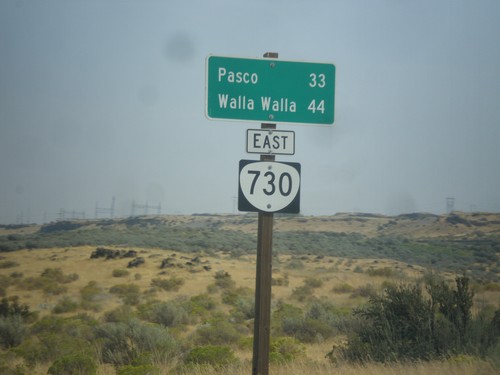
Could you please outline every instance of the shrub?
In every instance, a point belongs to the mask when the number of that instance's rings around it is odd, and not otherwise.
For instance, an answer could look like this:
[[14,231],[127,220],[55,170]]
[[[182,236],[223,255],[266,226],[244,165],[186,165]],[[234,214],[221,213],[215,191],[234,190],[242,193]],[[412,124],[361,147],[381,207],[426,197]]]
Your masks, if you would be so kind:
[[172,336],[163,327],[156,325],[149,325],[143,324],[137,320],[133,319],[127,322],[121,323],[106,323],[96,328],[95,332],[97,337],[102,344],[101,359],[104,363],[110,363],[116,365],[130,365],[142,355],[149,354],[156,357],[155,362],[160,361],[164,361],[169,358],[177,352],[178,345]]
[[364,285],[359,287],[353,290],[353,291],[350,296],[350,298],[355,298],[359,297],[368,298],[375,297],[376,295],[376,291],[372,284],[366,284]]
[[206,294],[199,294],[201,295],[196,295],[190,298],[189,303],[189,310],[190,314],[205,316],[209,313],[207,312],[212,310],[216,307],[216,303],[213,298]]
[[29,308],[27,304],[21,305],[19,304],[17,295],[13,297],[9,298],[4,297],[0,302],[0,317],[19,316],[25,320],[29,320],[34,314],[28,310]]
[[304,263],[301,261],[297,259],[291,259],[285,266],[285,268],[292,270],[300,270],[305,268]]
[[48,374],[53,375],[65,375],[69,374],[88,375],[93,375],[97,373],[97,364],[94,358],[83,354],[78,353],[61,357],[54,362],[48,370]]
[[151,283],[152,286],[157,287],[166,291],[178,291],[180,288],[184,283],[184,279],[174,276],[173,276],[168,279],[164,279],[158,278],[152,280]]
[[350,284],[346,283],[344,283],[336,285],[332,288],[332,292],[340,294],[352,293],[354,290],[354,289]]
[[310,300],[314,299],[314,293],[313,288],[307,285],[303,285],[293,289],[292,292],[291,297],[295,299],[300,302],[310,301]]
[[272,337],[270,341],[270,349],[269,358],[270,362],[275,363],[283,363],[287,362],[292,361],[300,357],[305,357],[305,349],[304,345],[299,342],[295,339],[290,337],[282,337],[274,338]]
[[233,363],[238,362],[231,348],[227,346],[206,345],[193,348],[186,357],[185,362],[187,364],[206,364],[210,365],[214,367],[219,367],[226,366]]
[[126,305],[138,305],[140,298],[140,289],[138,285],[134,284],[119,284],[110,288],[110,293],[118,295]]
[[98,285],[96,281],[89,281],[87,285],[80,289],[81,301],[81,305],[84,309],[97,311],[100,309],[100,305],[97,302],[98,297],[102,292],[102,288]]
[[124,277],[129,275],[130,274],[128,270],[122,269],[114,269],[112,272],[112,276],[115,277]]
[[29,366],[34,366],[38,363],[43,363],[52,362],[65,356],[76,354],[80,354],[94,357],[95,349],[92,343],[94,340],[93,328],[98,323],[93,319],[86,315],[80,315],[68,318],[62,318],[58,316],[51,315],[43,318],[32,327],[31,332],[31,336],[15,349],[16,353],[22,357]]
[[215,281],[215,285],[221,289],[230,289],[235,287],[235,283],[232,279],[230,274],[224,271],[219,271],[214,275]]
[[180,302],[172,301],[167,301],[169,302],[159,303],[154,305],[144,314],[147,320],[160,324],[166,327],[170,327],[177,326],[183,324],[187,324],[189,321],[189,313],[185,308]]
[[281,286],[288,286],[289,284],[289,277],[288,273],[284,273],[283,277],[281,278],[272,278],[272,285]]
[[319,279],[313,277],[309,277],[304,280],[304,285],[310,288],[318,288],[322,286],[323,285],[323,281]]
[[364,272],[362,267],[360,265],[356,265],[356,266],[353,270],[354,273],[362,273]]
[[131,307],[127,305],[122,305],[113,310],[109,311],[104,314],[104,321],[110,323],[117,323],[119,322],[124,323],[134,318],[134,315]]
[[254,298],[254,293],[250,288],[244,287],[236,288],[227,289],[223,290],[222,295],[222,302],[229,305],[236,306],[241,299]]
[[291,336],[303,342],[317,342],[330,337],[338,332],[347,332],[348,328],[351,324],[350,319],[348,316],[348,311],[336,308],[332,304],[325,302],[315,302],[310,306],[308,311],[304,315],[284,316],[281,322],[281,333]]
[[3,348],[9,348],[17,346],[21,344],[26,335],[27,331],[26,327],[24,323],[21,315],[11,315],[7,316],[0,316],[0,346]]
[[231,323],[223,316],[218,316],[205,324],[197,327],[196,331],[193,333],[192,338],[193,342],[198,345],[229,345],[237,343],[243,334],[237,329],[237,325]]
[[237,298],[233,305],[234,307],[231,312],[232,318],[239,322],[252,319],[255,317],[255,298],[248,296],[249,297],[242,296]]
[[74,273],[65,276],[60,268],[47,268],[42,272],[41,276],[35,278],[31,277],[26,278],[18,281],[18,285],[23,288],[30,290],[34,290],[39,289],[43,290],[45,294],[59,295],[67,291],[67,288],[62,284],[66,284],[78,280],[79,276]]
[[11,260],[3,260],[5,261],[0,261],[0,269],[12,268],[15,267],[19,266],[19,263],[16,262]]
[[378,361],[427,359],[451,354],[484,354],[496,344],[500,329],[496,327],[495,318],[487,319],[481,313],[474,320],[471,313],[473,294],[469,289],[468,277],[456,277],[456,290],[452,289],[442,280],[431,277],[426,279],[427,298],[423,293],[419,285],[388,285],[382,295],[370,298],[368,305],[356,311],[357,315],[363,318],[362,323],[349,338],[349,345],[345,353],[349,359],[358,360],[372,359]]
[[384,268],[379,268],[375,269],[371,268],[366,271],[366,273],[370,276],[376,277],[399,278],[404,277],[404,273],[400,272],[402,271],[397,271],[389,267],[382,267]]
[[71,312],[75,311],[79,306],[79,304],[71,299],[71,298],[65,296],[60,300],[59,301],[53,309],[53,312],[56,314]]
[[61,269],[59,268],[47,268],[42,272],[41,277],[47,279],[51,280],[56,281],[59,283],[70,283],[79,279],[79,275],[75,273],[67,275],[64,275]]
[[278,301],[276,309],[273,311],[271,320],[272,330],[272,335],[276,335],[276,336],[284,334],[283,329],[283,322],[287,319],[301,319],[303,316],[303,311],[299,308],[293,305],[285,303],[282,300]]

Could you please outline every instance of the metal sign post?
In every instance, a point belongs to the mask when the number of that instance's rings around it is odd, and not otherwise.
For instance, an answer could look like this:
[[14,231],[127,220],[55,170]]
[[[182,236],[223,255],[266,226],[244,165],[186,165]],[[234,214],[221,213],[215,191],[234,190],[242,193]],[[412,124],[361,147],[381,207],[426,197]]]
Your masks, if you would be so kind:
[[[272,254],[273,226],[274,214],[271,212],[259,212],[258,217],[258,232],[257,255],[256,278],[255,303],[254,337],[253,348],[253,358],[252,375],[268,375],[269,369],[270,327],[271,293],[272,267]],[[260,161],[275,161],[275,155],[261,155]],[[262,123],[260,129],[276,129],[276,124],[272,124]],[[265,53],[264,58],[278,58],[278,53]]]
[[[270,327],[271,293],[272,267],[272,255],[273,227],[274,213],[270,212],[258,212],[258,226],[256,279],[255,302],[254,336],[253,347],[253,358],[252,375],[268,375],[269,369]],[[275,161],[275,155],[261,155],[260,161]],[[276,124],[268,124],[264,123],[260,125],[262,129],[276,129]],[[263,57],[278,58],[278,53],[266,53]]]
[[330,125],[334,123],[335,65],[328,63],[318,63],[278,60],[278,53],[268,52],[260,59],[214,56],[208,56],[206,63],[206,117],[212,120],[234,120],[254,122],[261,122],[261,129],[247,129],[247,153],[260,153],[260,161],[240,160],[239,167],[238,210],[258,213],[258,225],[254,331],[252,375],[268,375],[269,367],[271,298],[273,229],[274,213],[300,213],[300,199],[301,167],[299,163],[275,162],[275,155],[293,155],[295,151],[295,133],[290,131],[276,131],[276,123]]

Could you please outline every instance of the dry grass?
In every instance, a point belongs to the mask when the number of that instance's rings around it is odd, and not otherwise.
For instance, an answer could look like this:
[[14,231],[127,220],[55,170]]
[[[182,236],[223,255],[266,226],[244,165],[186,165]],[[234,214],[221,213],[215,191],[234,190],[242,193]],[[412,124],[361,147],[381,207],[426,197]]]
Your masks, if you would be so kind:
[[[494,375],[498,374],[498,369],[496,369],[488,362],[477,360],[459,360],[457,361],[449,360],[447,361],[438,361],[424,362],[379,364],[375,363],[363,364],[346,364],[336,365],[307,361],[300,362],[296,361],[291,363],[276,365],[271,364],[269,368],[269,374],[274,375],[330,375],[334,374],[345,375],[456,375]],[[251,374],[252,370],[251,361],[245,363],[225,368],[213,368],[207,367],[191,368],[182,372],[176,372],[176,374],[183,375],[234,375]],[[100,375],[112,375],[116,373],[110,367],[101,369],[98,373]],[[167,375],[172,368],[164,368],[162,372]]]
[[[214,283],[215,272],[222,270],[229,273],[238,287],[247,287],[253,289],[255,285],[255,256],[245,255],[238,259],[231,258],[228,254],[217,253],[214,257],[203,254],[184,254],[166,250],[138,249],[139,255],[145,258],[145,264],[135,268],[130,268],[127,276],[117,278],[112,276],[115,269],[126,269],[130,259],[125,258],[116,260],[90,259],[90,255],[95,247],[84,246],[76,248],[23,250],[3,254],[5,261],[18,262],[18,266],[6,269],[0,269],[0,275],[8,276],[14,272],[22,273],[24,278],[37,277],[47,268],[61,268],[65,274],[77,273],[80,279],[65,285],[69,290],[64,295],[76,300],[80,299],[80,290],[91,281],[95,281],[103,290],[103,297],[100,303],[102,308],[98,316],[122,304],[118,297],[108,293],[109,289],[116,284],[130,283],[138,285],[145,299],[149,296],[161,300],[169,300],[179,295],[192,296],[207,292],[207,286]],[[272,291],[274,300],[289,300],[294,289],[304,284],[304,280],[312,277],[322,281],[322,285],[314,290],[314,296],[327,298],[337,306],[351,308],[360,304],[364,299],[352,298],[351,293],[335,293],[335,287],[346,285],[355,290],[369,285],[376,290],[381,290],[384,282],[413,282],[423,275],[425,269],[417,266],[409,268],[403,263],[392,260],[351,260],[332,257],[328,257],[318,260],[313,256],[301,260],[305,268],[300,269],[290,269],[286,267],[292,260],[292,256],[281,254],[273,269],[273,278],[288,277],[288,285],[274,285]],[[46,295],[37,290],[26,290],[13,284],[8,289],[8,296],[18,295],[21,303],[29,304],[31,310],[39,311],[42,316],[49,313],[63,295]],[[183,279],[184,283],[178,291],[165,291],[157,289],[153,294],[147,293],[151,291],[151,283],[153,279],[172,277]],[[476,299],[486,301],[496,307],[500,307],[500,291],[483,291],[476,294]],[[370,269],[381,269],[387,267],[395,271],[395,277],[369,276],[366,271]],[[163,276],[159,267],[162,259],[175,256],[177,262],[180,266],[166,269]],[[203,263],[193,267],[184,265],[194,256],[199,256]],[[203,270],[202,265],[211,265],[211,271]]]
[[[357,364],[341,364],[335,365],[324,362],[308,361],[298,361],[277,365],[270,364],[269,374],[274,375],[331,375],[335,374],[342,375],[453,375],[497,375],[499,370],[488,362],[465,357],[442,361],[377,364],[379,363]],[[224,368],[201,367],[187,369],[183,372],[177,371],[173,372],[173,367],[161,367],[161,374],[192,375],[239,375],[252,373],[251,361],[246,361],[237,365]],[[100,365],[96,375],[116,375],[115,368],[110,365]],[[32,371],[32,375],[43,375],[47,373],[48,366],[37,366]]]
[[[89,258],[95,247],[84,246],[75,248],[23,250],[2,254],[4,260],[19,263],[14,267],[0,270],[0,274],[9,277],[14,272],[23,274],[23,278],[39,276],[46,268],[59,268],[66,274],[78,273],[80,279],[65,285],[69,289],[62,295],[45,295],[39,290],[26,290],[14,284],[7,288],[7,296],[20,296],[20,302],[29,305],[31,310],[39,311],[41,316],[51,314],[52,309],[63,296],[67,296],[79,301],[81,288],[94,280],[102,289],[101,310],[97,312],[87,312],[99,318],[106,312],[122,305],[122,301],[116,296],[109,293],[110,288],[118,284],[129,283],[137,285],[141,289],[143,299],[151,298],[166,301],[181,295],[192,296],[207,293],[207,286],[214,283],[214,276],[220,269],[230,274],[237,287],[255,288],[255,256],[246,255],[234,260],[229,254],[219,253],[212,256],[202,253],[189,255],[173,251],[156,249],[136,249],[145,260],[144,265],[129,269],[129,274],[123,277],[113,277],[113,270],[126,269],[130,259],[105,260]],[[380,291],[386,281],[397,281],[413,282],[422,276],[426,269],[417,266],[409,268],[406,264],[392,260],[370,259],[352,260],[327,256],[319,260],[312,255],[300,260],[305,267],[296,269],[286,267],[294,260],[292,255],[281,255],[275,261],[273,276],[277,278],[288,277],[288,285],[273,285],[273,301],[281,300],[289,301],[294,289],[303,285],[305,280],[311,277],[322,281],[321,286],[313,289],[315,298],[326,298],[338,307],[352,308],[367,300],[362,297],[352,298],[350,292],[334,292],[336,286],[348,285],[354,290],[369,285]],[[324,357],[335,342],[342,341],[340,337],[320,343],[306,345],[306,361],[270,367],[270,374],[277,375],[334,374],[351,375],[480,375],[491,375],[499,373],[489,363],[464,357],[446,361],[407,363],[355,365],[342,363],[333,365]],[[251,350],[236,353],[241,362],[239,366],[223,369],[192,369],[185,375],[238,375],[251,373]],[[179,277],[185,281],[178,291],[157,290],[151,294],[151,282],[154,278]],[[476,298],[487,302],[496,308],[500,308],[500,291],[495,289],[477,293]],[[398,271],[398,277],[371,276],[366,272],[369,268],[382,270],[385,266]],[[166,269],[166,274],[161,275],[160,262],[166,257],[174,257],[178,265]],[[108,365],[100,365],[98,375],[115,375],[115,369]],[[39,365],[33,370],[33,374],[46,374],[48,367]],[[185,264],[198,255],[202,263],[193,267]],[[172,368],[162,368],[162,373],[168,374]],[[210,271],[203,270],[203,265],[211,265]],[[217,306],[222,310],[228,306]],[[187,327],[186,332],[195,328]]]

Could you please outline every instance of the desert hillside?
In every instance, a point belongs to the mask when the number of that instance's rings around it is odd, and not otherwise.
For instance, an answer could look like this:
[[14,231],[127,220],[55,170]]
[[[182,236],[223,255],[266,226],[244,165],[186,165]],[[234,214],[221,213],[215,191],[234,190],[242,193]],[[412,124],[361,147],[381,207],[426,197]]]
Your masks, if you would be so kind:
[[[222,364],[227,374],[247,373],[251,358],[256,258],[257,215],[203,215],[184,216],[147,216],[108,220],[62,221],[44,225],[2,226],[0,230],[0,353],[0,372],[22,374],[66,373],[68,366],[88,366],[88,374],[140,374],[145,373],[216,374]],[[276,374],[304,373],[312,365],[318,375],[342,369],[348,373],[362,373],[360,368],[352,367],[349,357],[371,346],[356,347],[356,333],[364,326],[356,312],[390,292],[411,295],[406,304],[421,299],[424,307],[428,306],[429,292],[438,287],[440,295],[457,296],[459,286],[471,307],[470,324],[476,336],[467,339],[467,350],[452,338],[462,332],[453,317],[441,328],[447,309],[436,310],[433,325],[452,335],[440,345],[470,356],[464,363],[448,359],[424,366],[388,367],[383,371],[373,363],[367,373],[436,374],[446,372],[457,374],[479,373],[492,374],[497,370],[494,359],[500,352],[494,320],[500,312],[500,215],[454,213],[449,215],[411,214],[394,217],[366,214],[339,214],[327,217],[277,216],[274,223],[272,304],[272,365]],[[436,298],[436,307],[448,302]],[[200,373],[199,363],[209,365]],[[12,320],[12,316],[22,316],[22,321]],[[75,352],[87,354],[75,358]]]

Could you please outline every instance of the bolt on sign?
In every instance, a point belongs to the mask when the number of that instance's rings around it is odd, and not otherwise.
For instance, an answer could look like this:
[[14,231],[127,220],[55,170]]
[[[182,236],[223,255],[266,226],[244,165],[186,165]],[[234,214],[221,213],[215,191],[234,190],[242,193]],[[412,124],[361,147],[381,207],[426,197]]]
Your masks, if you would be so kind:
[[233,57],[209,56],[206,61],[206,115],[209,119],[218,120],[237,120],[258,122],[298,123],[331,125],[334,121],[335,73],[335,66],[330,63],[320,63],[289,61],[274,59],[254,59]]

